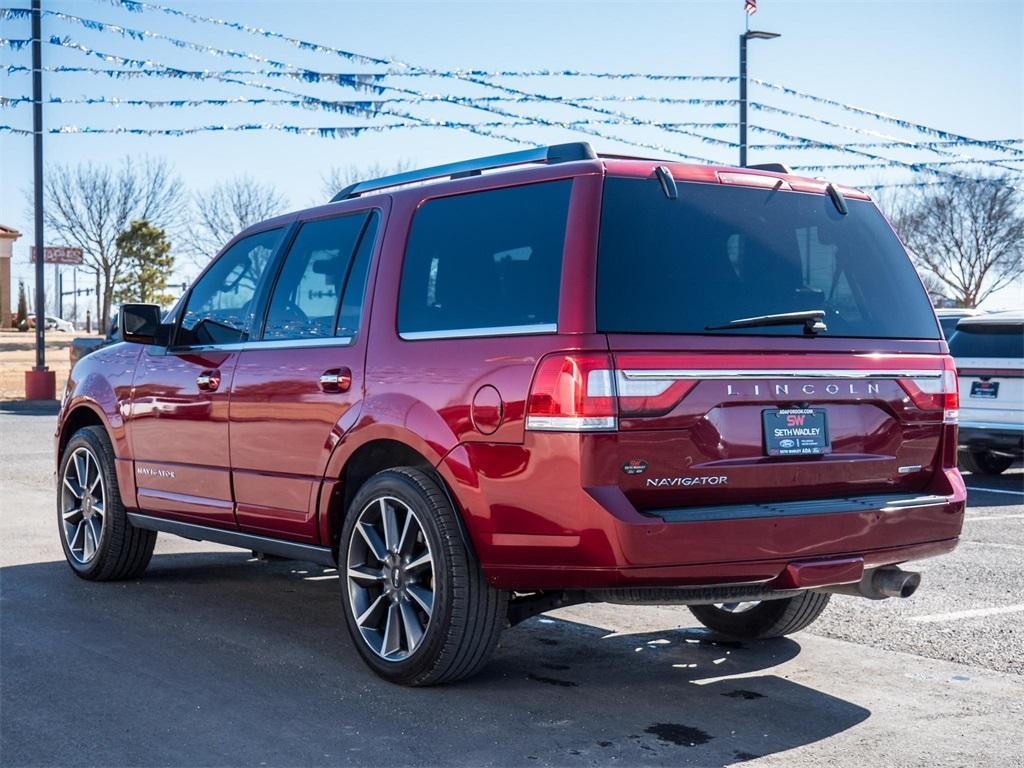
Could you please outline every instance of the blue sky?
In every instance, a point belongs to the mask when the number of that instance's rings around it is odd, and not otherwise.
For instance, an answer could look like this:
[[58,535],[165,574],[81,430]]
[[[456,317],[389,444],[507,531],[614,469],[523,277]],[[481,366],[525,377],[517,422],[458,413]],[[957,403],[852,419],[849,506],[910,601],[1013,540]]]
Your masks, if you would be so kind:
[[[743,0],[704,2],[476,2],[164,2],[172,7],[276,31],[305,40],[434,69],[540,69],[677,74],[736,75],[738,35],[744,25]],[[850,2],[762,0],[751,26],[782,33],[780,40],[751,42],[751,76],[955,133],[983,139],[1020,139],[1024,132],[1024,2]],[[329,167],[405,161],[424,165],[514,148],[504,141],[457,130],[419,128],[364,134],[358,138],[328,139],[269,132],[204,134],[182,138],[85,135],[49,136],[45,142],[47,162],[116,161],[126,154],[164,157],[174,163],[188,189],[200,189],[241,172],[276,185],[297,208],[323,199],[321,176]],[[172,109],[48,104],[44,116],[49,126],[186,127],[209,124],[278,123],[305,126],[360,125],[364,118],[306,109],[242,105]],[[335,72],[380,70],[244,33],[152,12],[130,13],[107,2],[43,0],[46,8],[218,47],[243,50],[312,69]],[[87,74],[47,74],[43,96],[146,98],[275,97],[263,91],[219,83],[149,78],[118,80]],[[735,98],[736,83],[693,83],[559,78],[508,78],[500,82],[526,91],[575,98],[598,95]],[[182,50],[160,40],[133,41],[108,32],[92,31],[47,17],[43,35],[59,34],[90,48],[185,69],[262,68],[261,64]],[[0,221],[27,233],[15,246],[14,278],[31,276],[27,258],[31,229],[22,192],[31,184],[31,139],[0,133]],[[751,99],[853,127],[917,141],[928,137],[842,110],[752,86]],[[720,162],[735,163],[737,150],[650,127],[596,125],[600,132]],[[598,106],[661,122],[734,122],[736,108],[604,101]],[[797,119],[753,111],[752,123],[826,142],[872,141],[872,136]],[[548,143],[587,138],[600,150],[649,154],[653,151],[559,127],[533,125],[493,129],[529,142]],[[751,150],[750,162],[783,161],[793,165],[872,161],[842,153],[821,151]],[[444,78],[389,78],[395,86],[430,94],[484,95],[484,88]],[[500,116],[453,105],[396,105],[420,117],[456,121],[501,120]],[[557,104],[503,104],[501,109],[558,122],[603,117]],[[810,172],[853,184],[896,183],[909,180],[907,169],[887,169]],[[271,85],[328,99],[361,98],[352,91],[335,85],[270,79]],[[44,65],[114,67],[76,52],[44,46]],[[0,73],[0,95],[13,98],[31,93],[28,75]],[[863,149],[897,161],[948,160],[924,151]],[[30,128],[29,106],[0,108],[0,124]],[[3,38],[28,38],[28,21],[1,21]],[[2,47],[0,65],[29,64],[29,52]],[[996,295],[989,306],[1009,306],[1020,301],[1020,285]],[[734,142],[735,127],[689,129]],[[752,132],[751,143],[775,143],[779,139]],[[997,156],[981,148],[969,153],[982,159]],[[385,116],[370,123],[394,123]]]

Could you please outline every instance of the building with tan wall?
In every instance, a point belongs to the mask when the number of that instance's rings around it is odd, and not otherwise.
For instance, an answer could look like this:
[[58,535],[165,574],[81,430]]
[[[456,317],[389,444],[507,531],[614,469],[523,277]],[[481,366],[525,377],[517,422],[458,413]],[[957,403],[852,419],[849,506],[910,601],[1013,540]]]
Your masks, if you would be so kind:
[[20,237],[21,233],[14,229],[0,224],[0,328],[10,327],[11,321],[11,262],[13,242]]

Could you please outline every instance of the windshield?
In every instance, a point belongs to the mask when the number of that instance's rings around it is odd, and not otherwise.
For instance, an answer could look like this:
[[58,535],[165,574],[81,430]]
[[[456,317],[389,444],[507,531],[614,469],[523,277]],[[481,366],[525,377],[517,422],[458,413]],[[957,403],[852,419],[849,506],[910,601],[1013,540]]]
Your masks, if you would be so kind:
[[599,331],[623,333],[771,335],[804,335],[803,322],[708,330],[735,320],[811,310],[823,310],[827,336],[939,339],[940,333],[929,300],[901,244],[876,208],[868,201],[847,199],[848,215],[841,215],[829,196],[700,183],[679,183],[677,200],[668,199],[657,180],[607,178],[603,197],[598,266],[597,316]]

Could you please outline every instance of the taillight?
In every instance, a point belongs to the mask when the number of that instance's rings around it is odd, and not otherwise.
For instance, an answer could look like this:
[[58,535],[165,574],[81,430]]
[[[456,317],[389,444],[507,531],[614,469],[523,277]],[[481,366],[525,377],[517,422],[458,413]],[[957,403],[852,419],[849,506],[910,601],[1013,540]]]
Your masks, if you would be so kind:
[[613,368],[609,354],[582,352],[550,355],[542,360],[535,375],[527,406],[526,429],[531,430],[560,431],[604,431],[617,429],[618,421]]
[[666,378],[657,378],[657,371],[650,372],[640,371],[626,371],[618,370],[616,379],[620,417],[656,417],[669,413],[686,395],[696,384],[697,380],[685,380]]
[[957,424],[959,401],[957,372],[952,358],[946,357],[943,361],[943,368],[940,376],[925,378],[899,378],[900,384],[910,397],[915,406],[924,411],[943,411],[943,422],[949,424]]

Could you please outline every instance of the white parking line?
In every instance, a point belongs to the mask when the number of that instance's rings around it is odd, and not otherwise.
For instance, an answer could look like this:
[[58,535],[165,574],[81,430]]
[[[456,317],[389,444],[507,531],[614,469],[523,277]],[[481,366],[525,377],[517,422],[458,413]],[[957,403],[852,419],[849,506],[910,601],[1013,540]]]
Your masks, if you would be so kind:
[[981,488],[969,487],[968,485],[967,490],[979,492],[1024,496],[1024,492],[1020,491],[1007,490],[1001,489]]
[[961,545],[965,544],[983,546],[987,548],[1007,549],[1016,550],[1024,550],[1024,545],[1004,543],[975,541],[962,539],[960,541]]
[[1019,604],[1007,606],[967,610],[942,614],[935,614],[922,616],[910,617],[910,621],[921,622],[935,622],[952,621],[963,619],[1011,613],[1024,611],[1024,604]]
[[1015,519],[1024,518],[1024,514],[1011,514],[1009,515],[977,516],[968,515],[964,517],[965,521],[977,521],[996,520]]

